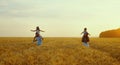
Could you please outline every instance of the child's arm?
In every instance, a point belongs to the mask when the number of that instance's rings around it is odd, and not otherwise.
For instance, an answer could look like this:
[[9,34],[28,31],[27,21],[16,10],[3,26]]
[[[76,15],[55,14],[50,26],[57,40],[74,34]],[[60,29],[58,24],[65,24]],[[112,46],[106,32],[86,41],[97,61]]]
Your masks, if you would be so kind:
[[46,31],[40,30],[41,32],[45,32]]
[[82,31],[81,36],[83,33]]
[[37,30],[32,30],[30,31],[35,32]]

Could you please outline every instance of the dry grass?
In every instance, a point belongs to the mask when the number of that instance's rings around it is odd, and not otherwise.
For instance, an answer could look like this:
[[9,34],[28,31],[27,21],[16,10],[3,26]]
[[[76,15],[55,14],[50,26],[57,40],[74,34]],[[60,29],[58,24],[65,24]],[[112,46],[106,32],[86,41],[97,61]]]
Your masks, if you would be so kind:
[[78,38],[45,38],[42,45],[40,46],[38,46],[34,43],[32,43],[32,38],[0,38],[0,65],[120,65],[119,63],[120,59],[120,39],[118,38],[91,38],[90,47],[91,48],[84,47],[82,44],[80,39]]

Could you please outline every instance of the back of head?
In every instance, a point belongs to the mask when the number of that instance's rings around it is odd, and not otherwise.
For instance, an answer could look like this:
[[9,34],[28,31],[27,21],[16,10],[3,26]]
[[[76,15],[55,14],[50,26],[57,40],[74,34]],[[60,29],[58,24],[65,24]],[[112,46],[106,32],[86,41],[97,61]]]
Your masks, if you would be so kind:
[[86,29],[88,28],[84,28],[84,31],[88,30]]
[[38,27],[37,25],[36,30],[40,30],[39,25]]

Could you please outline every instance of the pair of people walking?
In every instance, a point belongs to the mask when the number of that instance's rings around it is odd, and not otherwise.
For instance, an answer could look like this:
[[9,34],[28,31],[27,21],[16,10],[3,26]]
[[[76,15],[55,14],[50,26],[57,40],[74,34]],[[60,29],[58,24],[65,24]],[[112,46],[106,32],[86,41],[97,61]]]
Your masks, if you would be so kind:
[[[37,25],[36,30],[32,30],[30,31],[35,32],[35,36],[33,40],[33,42],[37,41],[37,44],[40,45],[41,45],[43,39],[41,35],[40,36],[40,32],[46,32],[41,30],[40,29]],[[89,40],[89,36],[88,38],[89,33],[87,32],[87,28],[84,28],[84,31],[80,34],[83,34],[82,39],[83,45],[89,47],[89,42],[88,44]]]

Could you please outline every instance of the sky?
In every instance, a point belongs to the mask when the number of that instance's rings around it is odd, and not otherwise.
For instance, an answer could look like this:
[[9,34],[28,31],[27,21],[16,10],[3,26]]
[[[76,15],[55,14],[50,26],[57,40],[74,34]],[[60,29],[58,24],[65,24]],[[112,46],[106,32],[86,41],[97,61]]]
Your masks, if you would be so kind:
[[81,37],[80,33],[82,32],[85,27],[87,27],[88,31],[91,35],[91,37],[98,37],[101,32],[107,30],[115,29],[120,28],[120,0],[0,0],[0,37],[33,37],[35,33],[36,32],[32,32],[29,30],[33,30],[37,27],[35,26],[39,26],[41,30],[42,30],[46,31],[44,32],[39,33],[44,37]]

